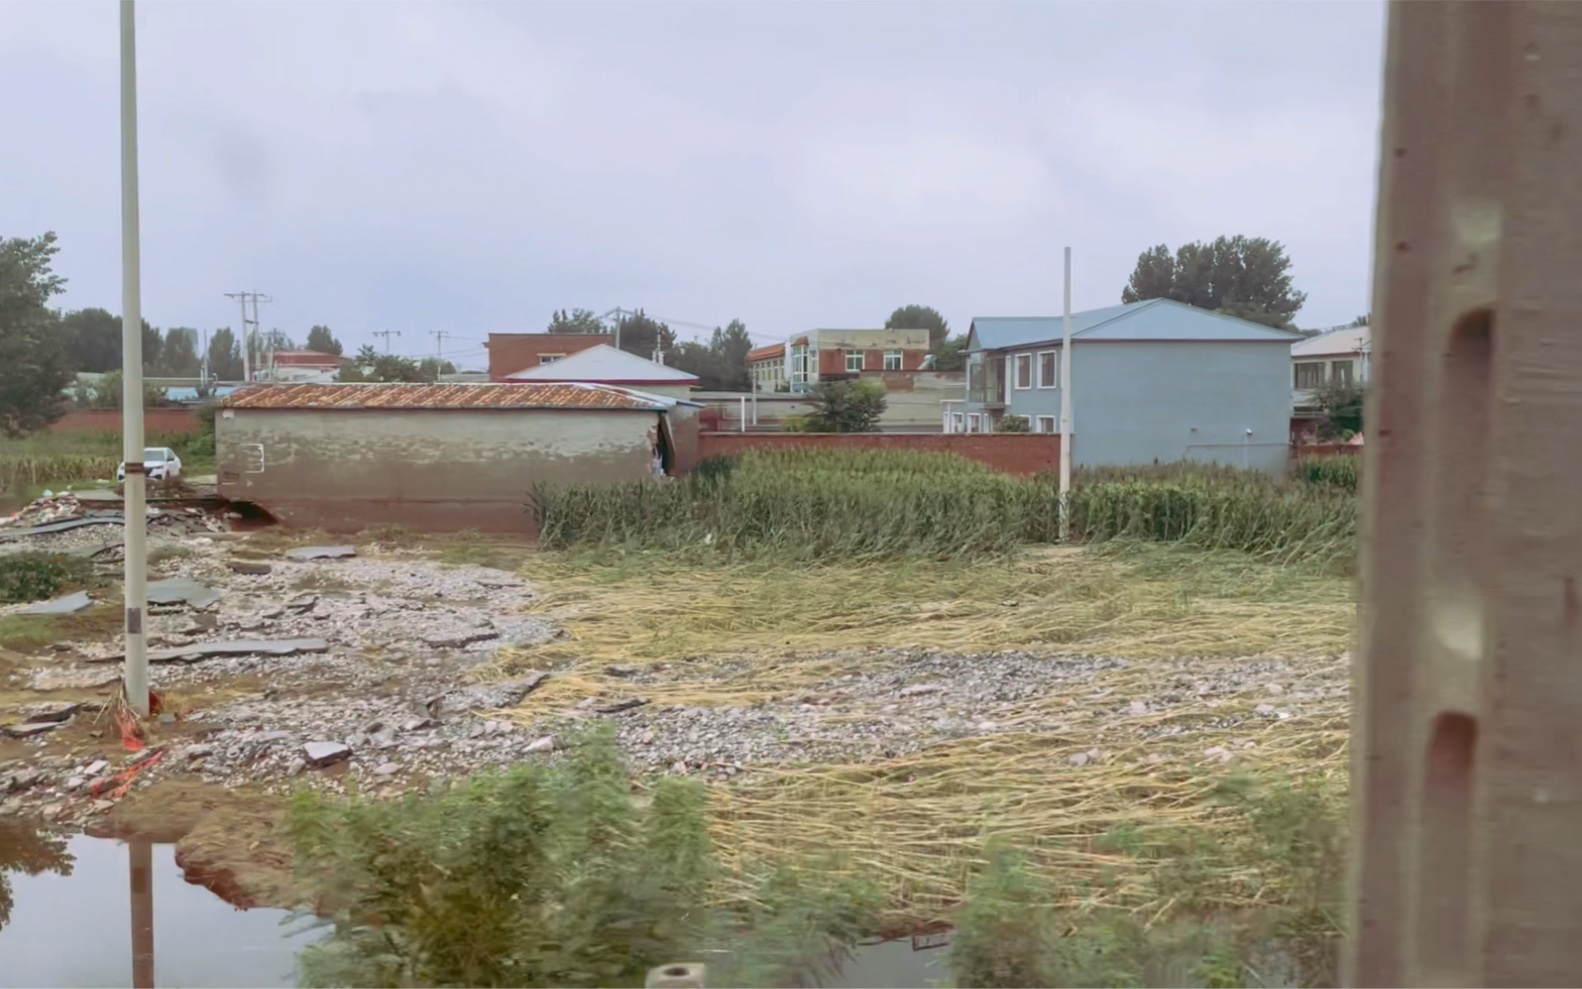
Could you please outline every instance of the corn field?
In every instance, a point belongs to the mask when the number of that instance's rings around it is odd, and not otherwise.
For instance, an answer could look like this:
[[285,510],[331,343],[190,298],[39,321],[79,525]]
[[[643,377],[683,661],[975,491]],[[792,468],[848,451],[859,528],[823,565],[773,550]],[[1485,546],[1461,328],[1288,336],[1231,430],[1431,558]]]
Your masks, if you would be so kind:
[[[1051,478],[1012,478],[955,455],[898,451],[753,451],[731,461],[712,461],[678,481],[610,486],[537,486],[531,496],[543,547],[558,549],[657,550],[748,558],[770,556],[788,562],[914,556],[945,560],[1012,553],[1020,546],[1058,542],[1059,495]],[[1111,469],[1077,473],[1070,497],[1071,531],[1074,541],[1095,542],[1119,538],[1184,543],[1207,549],[1237,549],[1271,561],[1345,569],[1353,559],[1357,519],[1355,497],[1340,484],[1275,479],[1227,468],[1184,464],[1125,471]]]
[[51,454],[0,454],[0,496],[44,485],[62,485],[114,478],[120,461],[120,456],[79,453],[55,453]]

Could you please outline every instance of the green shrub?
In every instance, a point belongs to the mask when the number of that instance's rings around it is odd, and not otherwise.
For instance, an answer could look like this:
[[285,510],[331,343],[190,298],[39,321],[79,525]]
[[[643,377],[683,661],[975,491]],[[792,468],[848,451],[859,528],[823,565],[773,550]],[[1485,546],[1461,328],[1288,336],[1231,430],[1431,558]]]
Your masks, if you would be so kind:
[[1355,494],[1359,487],[1359,458],[1353,454],[1303,458],[1297,464],[1293,472],[1297,478],[1309,484],[1330,486]]
[[304,986],[638,986],[651,967],[724,951],[736,973],[773,975],[776,985],[847,948],[868,931],[863,896],[844,886],[818,887],[803,869],[791,883],[770,877],[752,906],[732,911],[711,906],[717,868],[705,821],[705,794],[698,782],[671,777],[658,783],[645,809],[636,804],[609,724],[573,741],[566,758],[526,764],[392,802],[327,797],[303,790],[294,797],[290,821],[299,872],[330,929],[328,936],[305,950],[298,961]]
[[6,604],[31,602],[47,599],[74,588],[84,586],[91,574],[91,564],[85,559],[59,554],[30,551],[0,555],[0,603]]

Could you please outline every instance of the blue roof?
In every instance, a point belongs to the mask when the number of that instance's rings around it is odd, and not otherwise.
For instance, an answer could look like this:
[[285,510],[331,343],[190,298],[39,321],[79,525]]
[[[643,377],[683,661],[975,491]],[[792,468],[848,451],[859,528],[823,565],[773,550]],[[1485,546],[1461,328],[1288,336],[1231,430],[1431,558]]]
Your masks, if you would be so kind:
[[[1303,338],[1298,332],[1277,329],[1166,299],[1156,299],[1071,313],[1072,336],[1090,340],[1249,341],[1276,341],[1288,344]],[[1001,350],[1061,342],[1063,338],[1062,316],[1042,317],[974,317],[969,333],[968,351]]]

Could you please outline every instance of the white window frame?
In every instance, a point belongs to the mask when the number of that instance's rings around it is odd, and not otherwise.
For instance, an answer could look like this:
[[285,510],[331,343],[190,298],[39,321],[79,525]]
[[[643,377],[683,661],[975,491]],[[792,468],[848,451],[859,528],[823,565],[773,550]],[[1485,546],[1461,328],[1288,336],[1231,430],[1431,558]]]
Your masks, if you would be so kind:
[[965,413],[957,412],[952,413],[952,433],[963,433],[966,431],[965,424]]
[[543,365],[552,363],[565,357],[565,353],[557,353],[549,354],[539,354],[539,364]]
[[[1356,374],[1355,361],[1351,359],[1341,359],[1331,361],[1328,376],[1330,381],[1335,382],[1354,383]],[[1345,376],[1341,374],[1343,368]]]
[[966,432],[971,433],[981,432],[981,417],[979,413],[970,413],[967,415]]
[[1055,416],[1041,416],[1034,417],[1034,425],[1033,432],[1042,433],[1058,433],[1057,420]]
[[[1034,384],[1034,367],[1033,363],[1034,355],[1030,353],[1019,353],[1014,355],[1013,366],[1013,388],[1018,391],[1032,389]],[[1022,384],[1024,368],[1026,372],[1026,384]]]
[[[1303,361],[1295,364],[1293,370],[1293,388],[1300,390],[1307,390],[1323,386],[1327,378],[1327,362],[1320,360],[1315,361]],[[1302,370],[1311,367],[1318,367],[1318,380],[1316,384],[1302,384],[1300,380]]]
[[903,355],[901,350],[886,350],[883,355],[883,370],[888,371],[899,371],[903,369]]
[[[864,368],[865,361],[863,352],[859,351],[848,351],[845,355],[845,369],[847,373],[860,373]],[[856,366],[853,366],[854,358]]]
[[[1042,389],[1050,389],[1057,388],[1059,384],[1060,366],[1060,351],[1056,350],[1037,352],[1037,388]],[[1050,380],[1046,384],[1043,374],[1045,357],[1053,357],[1053,366]]]

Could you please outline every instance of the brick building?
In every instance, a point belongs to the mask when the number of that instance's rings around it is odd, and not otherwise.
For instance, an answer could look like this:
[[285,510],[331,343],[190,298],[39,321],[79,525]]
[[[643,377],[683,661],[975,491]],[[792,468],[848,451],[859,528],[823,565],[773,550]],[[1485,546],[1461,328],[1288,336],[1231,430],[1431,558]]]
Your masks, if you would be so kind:
[[486,345],[489,355],[489,380],[495,382],[503,382],[511,375],[540,366],[596,346],[613,344],[613,336],[606,334],[507,333],[489,335]]

